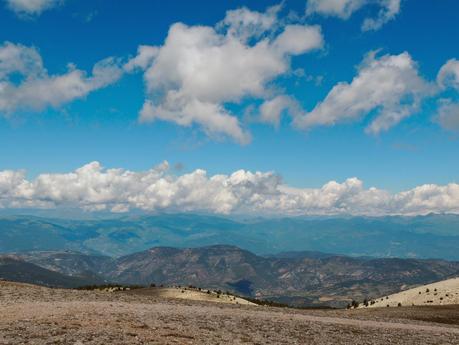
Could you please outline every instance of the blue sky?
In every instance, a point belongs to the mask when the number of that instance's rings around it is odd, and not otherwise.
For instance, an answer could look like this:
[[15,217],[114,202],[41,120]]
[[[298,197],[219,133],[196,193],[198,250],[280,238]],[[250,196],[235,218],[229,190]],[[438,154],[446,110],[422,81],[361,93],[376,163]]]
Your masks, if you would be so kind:
[[[363,30],[362,25],[367,18],[378,19],[390,0],[371,1],[346,14],[317,9],[306,15],[306,8],[313,6],[305,0],[286,0],[276,14],[279,27],[260,36],[253,36],[246,44],[250,47],[266,37],[273,40],[289,25],[319,28],[322,42],[286,57],[287,69],[264,84],[263,96],[243,92],[236,101],[218,101],[250,136],[250,141],[213,129],[203,130],[205,123],[193,121],[186,127],[172,120],[139,121],[139,114],[146,100],[157,106],[156,93],[169,92],[163,88],[148,93],[143,70],[124,72],[120,76],[77,97],[41,106],[0,108],[0,170],[25,171],[30,180],[43,173],[66,173],[96,160],[105,167],[144,171],[166,160],[170,163],[173,175],[204,169],[209,175],[230,174],[240,169],[265,172],[272,171],[281,176],[284,184],[299,188],[317,188],[332,180],[340,182],[355,176],[367,187],[373,186],[394,193],[425,184],[443,185],[458,182],[459,113],[449,112],[443,125],[437,119],[443,101],[454,105],[458,100],[457,85],[459,78],[451,67],[445,87],[438,88],[437,75],[448,60],[459,58],[459,26],[457,22],[459,3],[455,0],[401,0],[399,10],[375,29]],[[43,0],[49,5],[40,12],[17,7],[14,0],[0,2],[0,41],[35,49],[41,57],[47,76],[67,74],[69,62],[89,76],[93,67],[99,61],[113,56],[120,66],[134,58],[140,45],[163,47],[171,25],[180,21],[189,27],[204,26],[217,30],[216,25],[225,18],[227,11],[243,8],[263,14],[280,1],[163,1],[145,0],[89,1],[67,0],[54,4],[52,0]],[[348,120],[335,119],[334,124],[323,124],[321,119],[306,127],[292,125],[294,118],[311,117],[314,109],[339,82],[351,83],[365,67],[362,62],[371,51],[376,51],[373,63],[407,52],[419,79],[438,90],[430,92],[423,86],[400,100],[401,106],[419,96],[419,103],[409,109],[409,115],[389,128],[373,133],[366,131],[381,110],[381,104],[352,115]],[[290,108],[284,109],[278,127],[259,121],[260,105],[276,96],[284,96],[293,101],[300,116]],[[17,86],[21,80],[11,72],[9,81]],[[332,116],[328,108],[317,112],[317,116]],[[342,0],[351,4],[354,0]]]

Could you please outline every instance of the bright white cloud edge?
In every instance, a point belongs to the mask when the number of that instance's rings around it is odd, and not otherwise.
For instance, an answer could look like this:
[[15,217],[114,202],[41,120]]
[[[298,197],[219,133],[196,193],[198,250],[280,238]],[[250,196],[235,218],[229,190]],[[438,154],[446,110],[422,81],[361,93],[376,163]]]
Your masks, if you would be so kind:
[[333,181],[327,183],[320,188],[296,188],[284,184],[279,176],[272,172],[253,172],[240,170],[228,175],[223,174],[210,176],[205,171],[200,169],[178,176],[169,172],[169,164],[165,162],[147,171],[136,172],[123,169],[104,169],[99,162],[92,162],[72,172],[41,174],[31,181],[27,179],[24,171],[0,170],[0,208],[78,208],[88,211],[96,211],[127,212],[133,208],[151,212],[160,211],[182,212],[202,211],[220,214],[304,215],[340,215],[338,214],[379,216],[386,215],[418,215],[430,213],[459,213],[459,184],[453,183],[445,185],[427,184],[405,191],[393,194],[381,189],[364,187],[363,182],[356,178],[350,178],[341,183]]
[[24,15],[31,16],[39,15],[43,12],[59,5],[64,0],[5,0],[9,9],[20,15]]

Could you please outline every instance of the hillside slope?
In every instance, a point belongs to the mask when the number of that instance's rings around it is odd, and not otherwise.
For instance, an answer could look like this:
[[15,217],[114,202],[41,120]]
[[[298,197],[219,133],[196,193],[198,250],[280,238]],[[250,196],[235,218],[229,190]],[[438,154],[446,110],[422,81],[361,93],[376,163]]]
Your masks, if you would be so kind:
[[430,284],[420,286],[394,294],[373,300],[368,306],[370,308],[380,307],[413,306],[444,305],[459,304],[459,277],[441,281]]
[[302,257],[292,258],[261,257],[237,247],[220,245],[198,248],[181,249],[159,247],[117,259],[105,275],[111,280],[127,284],[139,284],[160,283],[170,285],[192,285],[233,291],[239,294],[273,300],[298,305],[312,305],[317,304],[342,305],[353,299],[361,299],[397,292],[406,287],[428,283],[459,275],[459,262],[451,262],[438,260],[352,258],[341,256],[328,256],[317,258]]
[[4,280],[41,285],[46,286],[68,288],[72,288],[90,284],[99,283],[104,282],[99,278],[90,274],[87,276],[67,276],[58,272],[48,270],[42,267],[10,257],[0,257],[0,279]]
[[279,302],[301,306],[324,305],[345,306],[354,299],[362,301],[366,298],[373,298],[398,292],[407,288],[459,276],[459,262],[450,262],[441,260],[390,259],[355,258],[328,254],[303,253],[264,257],[252,253],[234,246],[218,245],[198,248],[184,248],[156,247],[140,252],[115,259],[72,252],[36,252],[15,254],[16,258],[65,275],[90,277],[122,284],[149,285],[153,283],[169,286],[178,285],[193,285],[199,287],[233,292],[240,295],[272,300]]

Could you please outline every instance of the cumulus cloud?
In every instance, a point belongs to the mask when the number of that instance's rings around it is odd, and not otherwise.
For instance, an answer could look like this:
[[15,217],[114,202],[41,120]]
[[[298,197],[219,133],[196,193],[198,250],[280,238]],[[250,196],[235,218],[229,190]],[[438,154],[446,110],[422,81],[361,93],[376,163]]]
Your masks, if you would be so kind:
[[16,13],[20,15],[25,15],[30,16],[39,15],[43,12],[57,6],[64,1],[62,0],[6,0],[8,8],[12,10]]
[[385,24],[390,21],[393,20],[400,11],[401,0],[384,0],[379,2],[381,7],[376,18],[366,18],[362,25],[362,30],[365,31],[377,30],[381,28]]
[[217,24],[217,28],[222,29],[227,28],[227,35],[236,37],[242,41],[246,41],[252,38],[258,38],[262,36],[267,32],[271,31],[279,25],[278,18],[278,12],[282,9],[282,5],[277,5],[269,8],[263,13],[251,10],[245,7],[234,10],[228,10],[225,17],[221,22]]
[[124,65],[124,69],[128,72],[131,72],[137,69],[144,70],[151,65],[157,55],[160,48],[153,46],[142,45],[138,47],[137,54],[134,58],[132,58]]
[[375,52],[370,52],[358,68],[358,73],[350,83],[342,82],[335,85],[322,102],[318,103],[312,111],[294,119],[295,125],[303,129],[319,125],[333,125],[337,123],[359,119],[373,112],[376,116],[367,128],[367,132],[375,134],[387,130],[401,121],[417,112],[423,98],[435,93],[435,86],[423,79],[419,74],[417,64],[407,52],[396,55],[384,55],[378,58]]
[[[438,108],[433,120],[436,122],[444,129],[452,131],[459,132],[459,103],[451,99],[441,99],[438,103]],[[459,61],[456,59],[450,59],[441,67],[437,75],[437,83],[441,90],[452,89],[459,91]]]
[[144,69],[147,98],[140,114],[140,121],[145,122],[159,120],[171,121],[183,126],[199,125],[211,137],[229,137],[242,144],[250,142],[250,135],[243,127],[239,119],[226,107],[230,103],[236,104],[245,99],[262,99],[270,98],[272,94],[270,83],[290,70],[290,58],[322,47],[323,41],[320,27],[314,26],[289,24],[279,28],[277,17],[278,7],[273,7],[263,13],[251,11],[245,8],[228,12],[224,20],[214,27],[204,26],[190,26],[180,23],[172,25],[163,46],[140,46],[138,55],[125,65],[126,70]]
[[375,5],[379,7],[379,10],[376,18],[366,18],[362,25],[362,31],[376,30],[380,29],[385,24],[396,17],[396,16],[400,11],[401,0],[308,0],[306,10],[307,14],[310,15],[315,13],[327,16],[334,16],[343,19],[347,19],[355,12],[368,5]]
[[450,59],[441,67],[437,76],[437,81],[439,85],[443,88],[452,87],[459,90],[459,61],[456,59]]
[[297,116],[302,113],[301,109],[296,100],[289,96],[283,95],[279,95],[262,103],[259,109],[259,120],[262,122],[268,123],[278,127],[280,123],[281,117],[284,112],[288,112],[292,116]]
[[72,172],[56,174],[42,174],[31,180],[27,179],[24,171],[0,171],[0,208],[55,208],[62,207],[79,208],[89,211],[108,210],[112,212],[126,212],[132,209],[138,209],[146,211],[203,211],[222,214],[238,213],[276,215],[331,215],[340,214],[363,215],[414,215],[435,212],[459,213],[459,185],[454,183],[442,186],[433,184],[420,186],[410,190],[393,194],[377,188],[365,188],[362,181],[356,178],[350,178],[341,183],[334,181],[329,182],[319,188],[295,188],[284,184],[279,176],[272,172],[253,172],[240,170],[228,175],[208,175],[205,170],[199,169],[179,176],[171,174],[167,161],[147,171],[137,172],[121,169],[104,169],[99,162],[92,162]]
[[51,76],[44,67],[41,56],[35,48],[7,42],[0,46],[0,114],[8,115],[19,110],[28,110],[39,111],[49,107],[58,107],[79,98],[83,98],[91,92],[104,87],[118,80],[122,74],[122,69],[114,58],[107,58],[95,64],[90,75],[70,64],[66,73]]
[[447,130],[459,132],[459,103],[453,101],[449,99],[444,99],[446,100],[441,100],[438,108],[437,113],[434,119],[442,128]]

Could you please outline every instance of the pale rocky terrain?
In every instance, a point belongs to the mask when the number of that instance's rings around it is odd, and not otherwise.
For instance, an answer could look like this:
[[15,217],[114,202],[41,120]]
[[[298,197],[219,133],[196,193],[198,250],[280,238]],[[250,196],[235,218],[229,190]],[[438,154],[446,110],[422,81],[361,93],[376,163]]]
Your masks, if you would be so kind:
[[459,305],[459,278],[449,279],[430,284],[424,285],[401,292],[373,300],[368,306],[368,308],[386,307],[409,306],[445,305]]
[[445,309],[435,309],[431,307],[386,308],[357,310],[300,310],[192,300],[165,297],[139,290],[112,292],[53,289],[18,283],[0,282],[0,344],[213,344],[417,344],[459,344],[459,306],[436,307]]
[[225,293],[217,293],[216,291],[208,290],[204,290],[200,291],[196,288],[180,287],[168,287],[166,288],[151,288],[131,290],[130,294],[133,294],[159,298],[174,299],[180,299],[194,301],[216,302],[216,303],[248,305],[256,306],[257,305],[243,298]]

